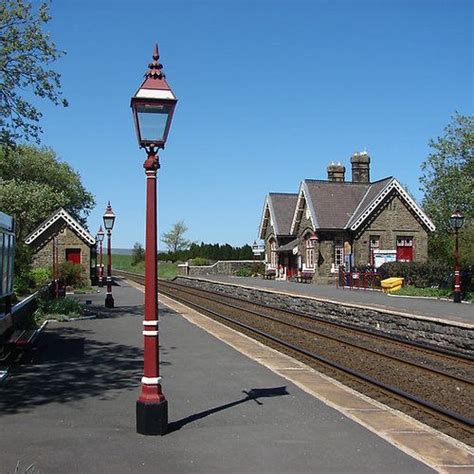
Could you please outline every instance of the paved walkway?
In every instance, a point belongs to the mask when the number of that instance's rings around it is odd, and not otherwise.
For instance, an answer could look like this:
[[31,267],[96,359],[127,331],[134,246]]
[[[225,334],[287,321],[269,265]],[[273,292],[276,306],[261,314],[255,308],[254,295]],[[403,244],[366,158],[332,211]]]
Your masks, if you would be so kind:
[[135,402],[138,395],[142,356],[142,294],[122,280],[114,289],[116,309],[103,311],[104,292],[80,298],[92,300],[92,312],[97,303],[103,318],[65,323],[51,323],[41,337],[32,362],[16,369],[0,387],[0,473],[14,472],[18,460],[23,471],[33,463],[40,472],[51,473],[101,472],[106,473],[149,472],[172,473],[420,473],[433,471],[278,375],[230,347],[169,309],[161,307],[161,365],[164,378],[164,391],[169,401],[170,433],[163,437],[144,437],[135,433]]
[[470,303],[464,303],[458,304],[451,301],[422,298],[408,298],[392,296],[378,291],[341,289],[331,285],[304,284],[284,281],[264,280],[260,278],[236,277],[221,275],[209,275],[201,278],[214,281],[261,288],[308,296],[346,303],[369,306],[390,311],[401,312],[414,315],[474,325],[474,305]]

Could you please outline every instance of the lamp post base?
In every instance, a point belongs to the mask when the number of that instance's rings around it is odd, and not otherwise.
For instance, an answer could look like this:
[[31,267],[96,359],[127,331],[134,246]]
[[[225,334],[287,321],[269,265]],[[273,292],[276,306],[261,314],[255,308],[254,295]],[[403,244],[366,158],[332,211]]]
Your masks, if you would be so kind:
[[114,308],[114,300],[111,294],[107,294],[106,296],[105,303],[105,307],[108,308]]
[[140,401],[136,401],[136,421],[137,433],[145,435],[162,435],[166,434],[168,425],[168,405],[167,400],[162,400],[164,401],[148,403]]
[[457,303],[461,303],[462,298],[461,297],[461,293],[459,292],[454,292],[453,297],[453,302]]

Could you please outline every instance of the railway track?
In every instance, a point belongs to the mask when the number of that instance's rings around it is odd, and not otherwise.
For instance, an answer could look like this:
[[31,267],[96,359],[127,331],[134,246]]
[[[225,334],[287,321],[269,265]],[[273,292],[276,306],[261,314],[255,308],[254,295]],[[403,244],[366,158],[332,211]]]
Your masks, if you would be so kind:
[[[365,394],[410,415],[459,440],[472,445],[474,440],[473,400],[474,390],[474,360],[469,357],[439,351],[435,348],[396,339],[326,320],[322,316],[296,313],[223,294],[161,280],[158,287],[161,293],[198,310],[298,359]],[[125,277],[140,284],[144,284],[144,276],[116,270],[116,275]]]

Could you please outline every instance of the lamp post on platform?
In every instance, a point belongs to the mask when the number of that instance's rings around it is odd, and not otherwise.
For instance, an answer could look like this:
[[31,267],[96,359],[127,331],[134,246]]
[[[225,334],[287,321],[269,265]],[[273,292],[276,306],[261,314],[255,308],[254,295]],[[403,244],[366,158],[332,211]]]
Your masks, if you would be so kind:
[[131,105],[139,147],[145,149],[148,157],[143,164],[146,176],[146,226],[145,281],[145,306],[143,326],[144,344],[144,374],[141,380],[141,391],[136,404],[136,425],[138,433],[146,435],[162,435],[166,433],[168,422],[168,409],[167,402],[161,388],[161,380],[159,368],[159,331],[157,291],[157,214],[156,181],[157,171],[160,167],[157,151],[164,148],[169,131],[177,99],[166,81],[159,59],[158,45],[156,45],[153,54],[153,58],[143,82],[131,100]]
[[109,200],[109,202],[103,217],[104,226],[107,232],[107,292],[105,302],[105,308],[114,308],[114,300],[112,294],[112,276],[111,267],[112,263],[111,250],[111,235],[115,220],[116,217],[113,211]]
[[460,269],[459,244],[459,231],[462,227],[464,222],[464,217],[459,210],[456,210],[449,219],[451,227],[455,230],[455,278],[454,287],[453,302],[460,303],[461,301]]
[[97,234],[96,239],[99,244],[99,278],[98,285],[99,287],[103,287],[103,248],[104,232],[103,230],[101,225]]

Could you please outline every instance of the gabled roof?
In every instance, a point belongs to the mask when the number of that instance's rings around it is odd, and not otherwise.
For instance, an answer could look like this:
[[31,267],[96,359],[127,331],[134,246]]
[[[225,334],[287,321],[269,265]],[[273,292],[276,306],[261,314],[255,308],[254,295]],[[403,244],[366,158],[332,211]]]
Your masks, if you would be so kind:
[[96,239],[82,226],[65,210],[65,209],[61,208],[49,217],[42,223],[31,233],[25,238],[25,243],[29,245],[48,229],[52,225],[56,222],[61,219],[66,223],[66,225],[76,232],[79,236],[79,237],[90,245],[95,245]]
[[298,196],[296,193],[269,193],[266,198],[259,230],[259,238],[263,239],[265,235],[266,229],[270,221],[272,223],[274,231],[276,235],[290,235],[290,229]]
[[363,204],[350,220],[347,225],[347,227],[354,231],[358,229],[390,192],[394,191],[398,193],[398,194],[406,204],[417,216],[430,231],[434,231],[436,228],[434,224],[431,220],[418,205],[409,193],[395,178],[391,178],[388,182],[381,181],[373,184],[378,184],[377,193],[375,190],[365,197]]
[[305,180],[301,183],[297,206],[296,206],[291,227],[291,234],[295,233],[296,225],[300,220],[304,202],[306,202],[310,213],[310,219],[313,224],[314,229],[326,229],[330,230],[347,229],[356,230],[385,198],[394,189],[429,230],[433,231],[435,226],[405,189],[392,177],[388,177],[371,183],[338,182],[318,180]]

